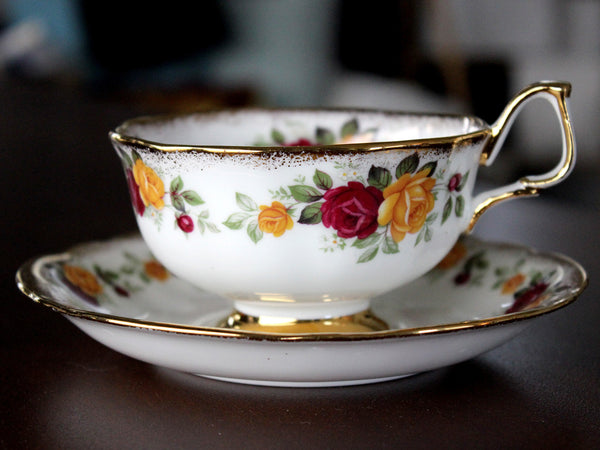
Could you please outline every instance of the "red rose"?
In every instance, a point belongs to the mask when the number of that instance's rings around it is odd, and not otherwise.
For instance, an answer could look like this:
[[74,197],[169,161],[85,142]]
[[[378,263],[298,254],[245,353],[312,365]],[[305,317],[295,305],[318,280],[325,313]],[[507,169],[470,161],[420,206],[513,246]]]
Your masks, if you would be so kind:
[[284,144],[286,146],[314,146],[315,144],[309,140],[304,138],[301,138],[296,141]]
[[325,202],[321,207],[323,226],[334,228],[338,233],[339,237],[344,238],[358,237],[360,239],[364,239],[375,231],[378,226],[377,220],[379,207],[383,200],[383,195],[381,191],[371,186],[366,187],[358,182],[349,182],[348,185],[328,190],[324,195]]
[[126,169],[126,175],[128,187],[133,205],[136,212],[141,216],[145,213],[145,205],[140,195],[138,186],[135,181],[133,173],[131,169]]

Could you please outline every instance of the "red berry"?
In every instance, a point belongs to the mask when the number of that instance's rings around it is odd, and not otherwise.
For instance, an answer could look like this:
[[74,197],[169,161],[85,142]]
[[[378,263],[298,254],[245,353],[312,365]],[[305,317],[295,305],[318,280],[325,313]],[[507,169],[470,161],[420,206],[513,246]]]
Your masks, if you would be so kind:
[[459,188],[461,180],[462,180],[462,176],[460,173],[456,173],[458,174],[453,175],[448,184],[448,190],[451,192],[456,190]]
[[130,296],[128,291],[122,287],[121,286],[115,285],[114,288],[115,292],[119,295],[124,297],[128,297]]
[[181,230],[185,232],[185,233],[189,233],[193,231],[194,229],[194,223],[192,218],[188,215],[182,215],[177,218],[177,224]]
[[459,273],[454,279],[455,284],[457,285],[461,285],[467,283],[470,279],[470,273],[466,272],[461,272],[463,273]]
[[517,295],[513,304],[506,312],[511,313],[518,312],[524,309],[531,304],[536,300],[545,292],[549,285],[543,282],[541,282],[529,288],[529,289],[524,292]]

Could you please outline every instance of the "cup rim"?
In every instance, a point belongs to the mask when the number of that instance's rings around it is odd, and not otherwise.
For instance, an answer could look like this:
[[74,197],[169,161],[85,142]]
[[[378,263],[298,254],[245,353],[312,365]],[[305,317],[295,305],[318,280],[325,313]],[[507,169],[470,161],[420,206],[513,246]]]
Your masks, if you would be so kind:
[[[450,150],[467,141],[478,142],[488,137],[491,131],[491,126],[481,119],[473,115],[465,114],[425,112],[396,111],[356,108],[279,108],[250,107],[246,108],[223,108],[204,111],[143,115],[126,120],[109,132],[109,137],[113,142],[160,153],[187,152],[226,154],[247,154],[261,155],[277,153],[307,153],[311,154],[368,153],[407,149],[423,151],[433,148],[437,150]],[[134,136],[127,131],[131,126],[165,122],[193,116],[208,117],[212,115],[244,113],[308,113],[306,112],[326,113],[377,114],[387,116],[410,116],[426,118],[459,119],[470,121],[479,129],[466,133],[427,138],[420,138],[390,141],[375,141],[371,142],[281,146],[277,145],[267,146],[241,145],[204,145],[170,144]]]

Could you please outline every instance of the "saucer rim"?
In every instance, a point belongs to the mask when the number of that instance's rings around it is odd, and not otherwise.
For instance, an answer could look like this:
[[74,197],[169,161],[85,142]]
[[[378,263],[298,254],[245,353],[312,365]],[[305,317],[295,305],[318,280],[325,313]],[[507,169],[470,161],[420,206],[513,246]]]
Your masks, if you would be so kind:
[[73,246],[65,252],[49,254],[29,259],[19,267],[15,277],[16,283],[20,291],[32,300],[59,313],[69,317],[88,320],[94,322],[155,332],[173,333],[185,335],[260,341],[295,342],[340,341],[365,341],[437,335],[492,327],[522,321],[550,313],[569,305],[577,299],[589,284],[588,274],[581,264],[568,256],[555,252],[539,251],[532,247],[513,243],[488,241],[480,238],[469,236],[470,240],[496,247],[525,251],[531,256],[554,261],[562,265],[570,266],[580,279],[566,295],[549,305],[522,311],[483,318],[450,323],[379,331],[344,333],[307,333],[289,334],[227,329],[215,327],[188,325],[131,318],[87,310],[64,305],[44,293],[35,274],[40,266],[50,263],[57,263],[70,260],[76,252],[83,248],[103,242],[120,240],[143,239],[136,232],[101,241],[90,241]]

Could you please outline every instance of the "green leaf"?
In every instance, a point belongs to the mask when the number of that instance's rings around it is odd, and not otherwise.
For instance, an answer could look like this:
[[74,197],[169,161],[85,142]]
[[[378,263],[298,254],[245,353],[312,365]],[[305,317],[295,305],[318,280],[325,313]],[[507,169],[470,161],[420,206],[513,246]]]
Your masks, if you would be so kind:
[[206,226],[210,232],[215,233],[220,233],[221,231],[217,226],[217,225],[211,222],[205,222]]
[[245,222],[251,215],[246,213],[240,212],[236,212],[238,213],[231,214],[223,224],[224,225],[233,230],[237,230],[242,228],[242,227]]
[[107,283],[111,284],[119,279],[119,274],[113,271],[109,270],[105,270],[100,267],[101,266],[95,265],[93,267],[95,272],[97,276]]
[[455,209],[455,213],[457,217],[462,217],[464,212],[465,205],[465,201],[464,196],[460,195],[456,198]]
[[323,205],[322,201],[317,203],[313,203],[305,207],[302,211],[298,220],[298,223],[305,224],[317,224],[321,222],[322,218],[321,206]]
[[180,176],[178,176],[170,182],[170,192],[173,193],[178,193],[183,187],[183,182]]
[[501,266],[503,267],[497,267],[494,272],[494,274],[498,277],[504,277],[508,274],[509,270],[507,267]]
[[334,133],[327,129],[318,127],[316,131],[316,139],[319,144],[325,145],[329,145],[334,143],[335,141],[335,137]]
[[433,161],[423,165],[418,171],[420,172],[424,170],[428,170],[429,171],[427,175],[429,177],[433,176],[435,171],[437,167],[437,161]]
[[453,203],[452,197],[449,197],[444,206],[442,216],[442,225],[448,219],[452,211]]
[[198,228],[201,234],[204,234],[206,227],[205,222],[200,219],[198,219],[197,222]]
[[285,143],[285,139],[284,135],[280,131],[276,129],[272,129],[271,133],[271,137],[274,142],[278,144],[282,145]]
[[139,277],[142,281],[146,283],[150,283],[152,281],[150,277],[144,272],[139,272]]
[[305,185],[293,185],[288,187],[294,199],[299,202],[309,203],[317,201],[322,198],[320,191],[313,187]]
[[380,190],[382,190],[389,186],[392,180],[392,176],[388,169],[372,166],[371,167],[368,174],[368,184]]
[[358,121],[355,117],[342,125],[341,132],[341,136],[344,137],[352,136],[356,134],[357,134],[359,128]]
[[143,263],[138,257],[133,254],[129,252],[125,251],[126,252],[123,252],[124,257],[130,261],[136,264],[141,264]]
[[487,269],[489,266],[489,261],[486,259],[482,257],[476,260],[476,267],[479,269]]
[[247,233],[248,235],[255,244],[259,242],[263,237],[264,236],[263,231],[259,229],[258,223],[257,221],[253,221],[248,224],[247,229]]
[[391,254],[398,253],[399,251],[398,245],[391,236],[386,236],[383,243],[382,248],[383,253],[387,254]]
[[426,218],[426,222],[427,224],[431,224],[436,220],[438,216],[438,212],[431,212]]
[[469,258],[465,263],[464,267],[464,271],[469,273],[473,271],[473,269],[478,267],[481,265],[481,261],[485,259],[484,258],[485,251],[480,251]]
[[370,261],[374,259],[378,252],[379,248],[379,247],[375,246],[363,252],[357,261],[357,263],[365,263]]
[[134,164],[132,160],[128,154],[124,151],[119,151],[118,154],[121,158],[123,166],[126,168],[132,168]]
[[418,154],[414,153],[406,157],[399,163],[396,169],[396,178],[400,178],[403,175],[407,173],[413,173],[417,168],[419,163],[419,159]]
[[465,187],[467,180],[469,176],[470,171],[467,171],[462,178],[461,181],[457,187],[456,189],[459,193]]
[[323,190],[327,190],[331,188],[333,183],[332,178],[328,174],[317,169],[316,169],[314,174],[313,179],[314,182],[317,187]]
[[378,242],[381,236],[381,233],[374,233],[363,239],[356,239],[351,246],[361,249],[366,248],[375,244]]
[[136,150],[132,150],[132,155],[131,155],[134,165],[137,160],[142,160],[141,156],[139,154]]
[[425,230],[426,229],[422,228],[418,235],[415,243],[415,247],[422,241],[425,234]]
[[207,210],[205,210],[201,212],[198,217],[200,218],[198,219],[207,219],[209,216],[209,211]]
[[135,272],[135,267],[127,265],[123,265],[120,269],[121,272],[127,275],[129,275]]
[[170,195],[171,201],[172,206],[178,210],[182,212],[185,212],[185,204],[183,198],[178,193],[174,192],[173,191]]
[[533,286],[539,282],[543,279],[543,275],[539,270],[538,272],[537,270],[530,273],[531,280],[530,281],[530,286]]
[[252,212],[258,210],[258,207],[256,203],[248,196],[244,194],[237,192],[236,193],[236,202],[239,207],[243,210],[245,211]]
[[430,227],[426,226],[425,228],[425,232],[424,237],[425,242],[429,242],[432,239],[433,233]]
[[192,206],[196,206],[204,203],[203,199],[194,191],[190,190],[187,190],[183,192],[182,191],[181,196],[188,204]]

